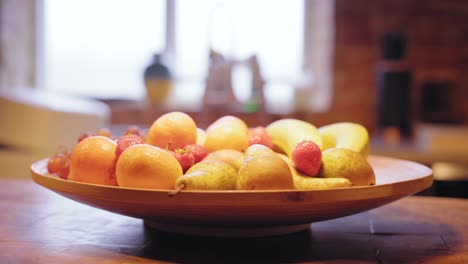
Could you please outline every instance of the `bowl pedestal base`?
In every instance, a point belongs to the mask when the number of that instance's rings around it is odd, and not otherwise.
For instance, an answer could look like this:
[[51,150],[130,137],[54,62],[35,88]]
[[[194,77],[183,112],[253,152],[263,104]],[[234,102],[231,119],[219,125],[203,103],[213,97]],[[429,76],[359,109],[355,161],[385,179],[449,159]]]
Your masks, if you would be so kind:
[[257,227],[247,227],[209,226],[191,225],[175,224],[161,223],[148,220],[144,220],[145,226],[161,231],[165,232],[189,235],[219,237],[258,237],[282,235],[290,234],[310,229],[310,224],[292,225]]

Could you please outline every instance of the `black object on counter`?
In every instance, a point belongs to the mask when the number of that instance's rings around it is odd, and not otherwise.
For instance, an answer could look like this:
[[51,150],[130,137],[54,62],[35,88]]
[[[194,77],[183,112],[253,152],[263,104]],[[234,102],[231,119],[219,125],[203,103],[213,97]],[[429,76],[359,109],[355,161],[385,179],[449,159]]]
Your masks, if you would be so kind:
[[423,83],[421,87],[421,110],[420,118],[422,122],[428,123],[451,124],[461,123],[457,114],[457,110],[454,103],[455,102],[454,87],[450,82],[438,81],[432,81],[428,80]]
[[402,136],[407,137],[411,136],[412,129],[411,98],[411,89],[412,75],[408,65],[405,59],[406,38],[400,33],[387,33],[383,38],[380,46],[382,59],[377,68],[378,110],[378,127],[382,130],[391,127],[395,127],[399,129]]

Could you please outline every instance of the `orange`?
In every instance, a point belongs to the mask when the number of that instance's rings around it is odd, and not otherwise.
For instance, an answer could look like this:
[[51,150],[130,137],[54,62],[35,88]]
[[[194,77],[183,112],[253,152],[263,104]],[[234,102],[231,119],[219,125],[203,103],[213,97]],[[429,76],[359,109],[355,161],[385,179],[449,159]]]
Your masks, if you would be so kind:
[[72,151],[70,161],[70,168],[69,179],[75,181],[97,184],[108,185],[117,185],[115,177],[115,163],[116,159],[115,152],[117,144],[112,140],[104,136],[91,136],[84,139],[77,144]]
[[116,174],[118,185],[122,187],[153,189],[174,189],[176,179],[183,175],[182,168],[176,158],[167,150],[146,144],[138,144],[130,147],[123,151],[117,162],[116,169]]
[[205,149],[209,152],[211,152],[223,149],[232,149],[243,152],[248,148],[249,144],[248,127],[242,119],[232,116],[224,116],[212,123],[206,130],[206,136],[204,144]]
[[169,112],[156,119],[150,128],[147,134],[145,143],[162,148],[167,148],[171,150],[177,149],[189,144],[195,144],[197,140],[197,126],[193,119],[187,114],[180,112]]

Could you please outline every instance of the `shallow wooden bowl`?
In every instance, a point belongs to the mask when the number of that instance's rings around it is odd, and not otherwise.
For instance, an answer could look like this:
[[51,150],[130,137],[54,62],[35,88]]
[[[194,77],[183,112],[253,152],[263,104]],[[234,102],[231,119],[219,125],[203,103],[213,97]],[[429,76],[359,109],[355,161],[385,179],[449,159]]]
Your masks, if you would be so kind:
[[142,219],[148,226],[165,231],[187,234],[218,236],[260,236],[285,234],[299,231],[309,228],[309,223],[346,216],[381,206],[430,187],[433,181],[431,169],[415,162],[370,155],[369,160],[376,174],[376,186],[342,188],[323,190],[220,191],[183,191],[173,196],[168,195],[169,190],[136,189],[89,184],[65,180],[49,175],[46,168],[47,159],[37,161],[31,165],[32,178],[38,184],[75,201],[116,213]]

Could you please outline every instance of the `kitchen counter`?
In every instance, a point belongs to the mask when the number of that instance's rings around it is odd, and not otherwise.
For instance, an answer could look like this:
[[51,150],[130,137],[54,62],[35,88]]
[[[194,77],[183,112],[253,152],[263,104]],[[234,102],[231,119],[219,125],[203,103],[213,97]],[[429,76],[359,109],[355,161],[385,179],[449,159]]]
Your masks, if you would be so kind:
[[371,138],[371,154],[376,155],[392,157],[400,159],[409,160],[423,164],[430,165],[439,162],[447,162],[468,165],[468,149],[463,144],[457,151],[437,150],[426,149],[423,145],[413,141],[404,141],[398,144],[393,145],[384,143],[380,138]]
[[31,180],[0,179],[0,263],[152,263],[183,262],[220,263],[275,262],[346,263],[419,263],[468,263],[468,200],[461,199],[411,196],[370,211],[346,217],[311,224],[311,228],[307,231],[282,236],[244,239],[229,239],[187,236],[165,233],[146,228],[141,220],[115,214],[75,202],[52,192],[36,184]]

